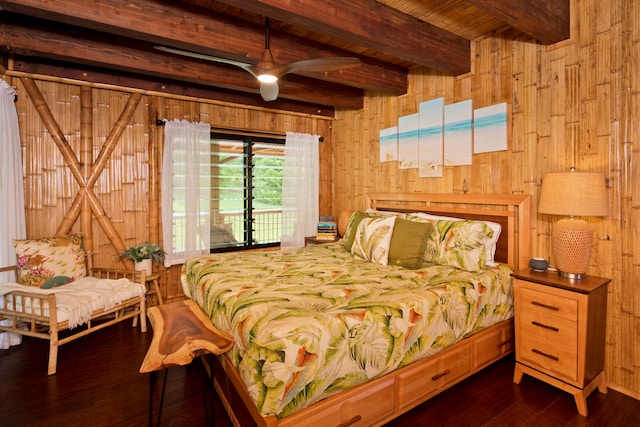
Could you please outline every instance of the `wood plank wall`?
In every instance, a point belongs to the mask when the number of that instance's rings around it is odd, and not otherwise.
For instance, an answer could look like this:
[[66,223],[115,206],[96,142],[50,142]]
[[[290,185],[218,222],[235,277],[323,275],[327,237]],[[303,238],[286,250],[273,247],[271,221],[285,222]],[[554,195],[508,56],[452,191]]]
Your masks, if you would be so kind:
[[[208,122],[214,127],[280,133],[288,131],[318,134],[325,137],[319,148],[322,159],[332,159],[332,118],[284,113],[276,111],[185,99],[165,98],[156,94],[143,94],[123,88],[99,88],[43,76],[12,76],[10,72],[3,77],[16,89],[18,96],[16,107],[18,112],[25,179],[25,207],[28,238],[37,238],[70,232],[82,233],[85,247],[95,267],[134,268],[114,259],[117,254],[133,244],[148,241],[162,244],[160,192],[163,134],[163,127],[155,124],[157,119],[200,121]],[[154,271],[161,273],[160,286],[165,300],[184,298],[180,282],[180,265],[169,268],[154,264]],[[321,215],[330,215],[333,210],[331,194],[333,173],[331,160],[321,164],[320,185],[322,194]],[[81,184],[90,183],[95,170],[95,185]]]
[[[508,193],[533,195],[532,255],[550,258],[551,254],[550,237],[555,218],[535,214],[542,175],[548,172],[567,171],[573,164],[578,170],[603,172],[608,180],[611,214],[605,218],[587,218],[594,229],[595,244],[589,273],[614,279],[609,287],[606,346],[606,374],[610,387],[640,399],[640,236],[640,183],[638,173],[640,127],[635,123],[640,115],[640,2],[628,0],[573,0],[572,5],[571,38],[546,48],[519,33],[506,32],[473,42],[472,73],[458,77],[447,77],[425,70],[415,70],[410,77],[408,94],[398,97],[367,95],[362,111],[338,111],[334,125],[335,172],[334,185],[334,204],[336,212],[365,206],[365,193],[383,191],[461,193],[465,183],[470,193]],[[398,116],[417,112],[419,102],[442,96],[447,104],[472,98],[474,108],[508,102],[509,147],[507,151],[474,155],[472,166],[446,167],[443,178],[418,178],[416,170],[399,170],[395,162],[379,163],[378,130],[397,124]]]

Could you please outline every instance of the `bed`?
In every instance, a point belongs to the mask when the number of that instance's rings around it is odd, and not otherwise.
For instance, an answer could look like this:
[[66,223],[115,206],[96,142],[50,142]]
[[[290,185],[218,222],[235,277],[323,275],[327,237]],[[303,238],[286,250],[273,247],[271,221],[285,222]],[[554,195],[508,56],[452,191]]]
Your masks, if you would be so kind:
[[15,240],[18,262],[16,266],[3,267],[0,271],[16,270],[16,283],[0,283],[0,332],[4,332],[49,340],[48,375],[56,374],[59,346],[124,320],[131,319],[134,327],[140,321],[141,332],[146,332],[146,300],[145,271],[98,268],[87,270],[85,255],[79,236],[70,235],[30,240]]
[[[453,195],[416,193],[412,194],[369,194],[369,212],[351,216],[350,232],[339,242],[288,251],[214,254],[187,260],[182,269],[183,290],[211,317],[215,327],[234,335],[235,348],[217,358],[212,358],[215,387],[235,425],[283,426],[296,425],[381,425],[513,351],[511,271],[528,264],[530,197],[522,195]],[[432,259],[425,264],[431,244],[458,242],[453,234],[472,240],[470,231],[480,229],[488,239],[457,256]],[[417,227],[427,231],[425,236],[440,236],[430,243],[415,266],[412,256],[400,255],[392,235],[400,230],[412,230],[412,234],[403,236],[402,245],[408,247]],[[496,232],[483,224],[499,224],[499,237],[493,242],[495,255],[486,253],[487,243]],[[421,217],[415,213],[426,212],[437,217]]]

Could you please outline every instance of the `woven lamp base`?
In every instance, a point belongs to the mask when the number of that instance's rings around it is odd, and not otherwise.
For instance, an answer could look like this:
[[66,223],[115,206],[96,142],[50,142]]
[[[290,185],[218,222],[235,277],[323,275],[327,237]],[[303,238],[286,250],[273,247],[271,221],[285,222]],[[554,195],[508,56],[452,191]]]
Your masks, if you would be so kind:
[[553,241],[553,250],[556,266],[560,275],[570,278],[580,279],[585,275],[589,267],[592,249],[592,230],[586,221],[578,219],[562,219],[554,226]]

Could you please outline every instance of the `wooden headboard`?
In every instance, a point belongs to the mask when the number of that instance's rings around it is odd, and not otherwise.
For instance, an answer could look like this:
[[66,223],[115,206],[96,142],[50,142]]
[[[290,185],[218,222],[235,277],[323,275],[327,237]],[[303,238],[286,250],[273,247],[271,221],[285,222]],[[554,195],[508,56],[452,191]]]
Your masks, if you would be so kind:
[[528,267],[530,256],[530,238],[531,196],[527,195],[514,195],[454,194],[407,193],[373,193],[367,195],[367,207],[374,209],[407,212],[424,212],[436,215],[452,216],[466,219],[492,221],[498,223],[503,227],[498,241],[495,259],[500,262],[507,263],[514,271]]

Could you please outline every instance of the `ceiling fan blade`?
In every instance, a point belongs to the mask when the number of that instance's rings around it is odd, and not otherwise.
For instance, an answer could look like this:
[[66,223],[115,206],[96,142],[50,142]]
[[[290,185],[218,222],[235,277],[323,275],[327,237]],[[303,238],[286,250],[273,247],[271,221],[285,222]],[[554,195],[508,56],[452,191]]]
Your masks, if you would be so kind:
[[279,92],[279,86],[277,81],[270,83],[266,83],[260,82],[260,91],[262,98],[266,101],[273,101],[277,99]]
[[225,58],[217,57],[210,55],[202,54],[195,52],[188,51],[162,46],[154,46],[154,49],[170,53],[189,57],[199,59],[230,65],[239,67],[253,74],[254,73],[250,70],[251,66],[250,64]]
[[322,58],[303,60],[281,65],[273,69],[271,73],[279,77],[289,73],[312,72],[325,72],[336,71],[358,67],[361,65],[361,61],[357,58],[349,57],[332,57],[328,58]]

